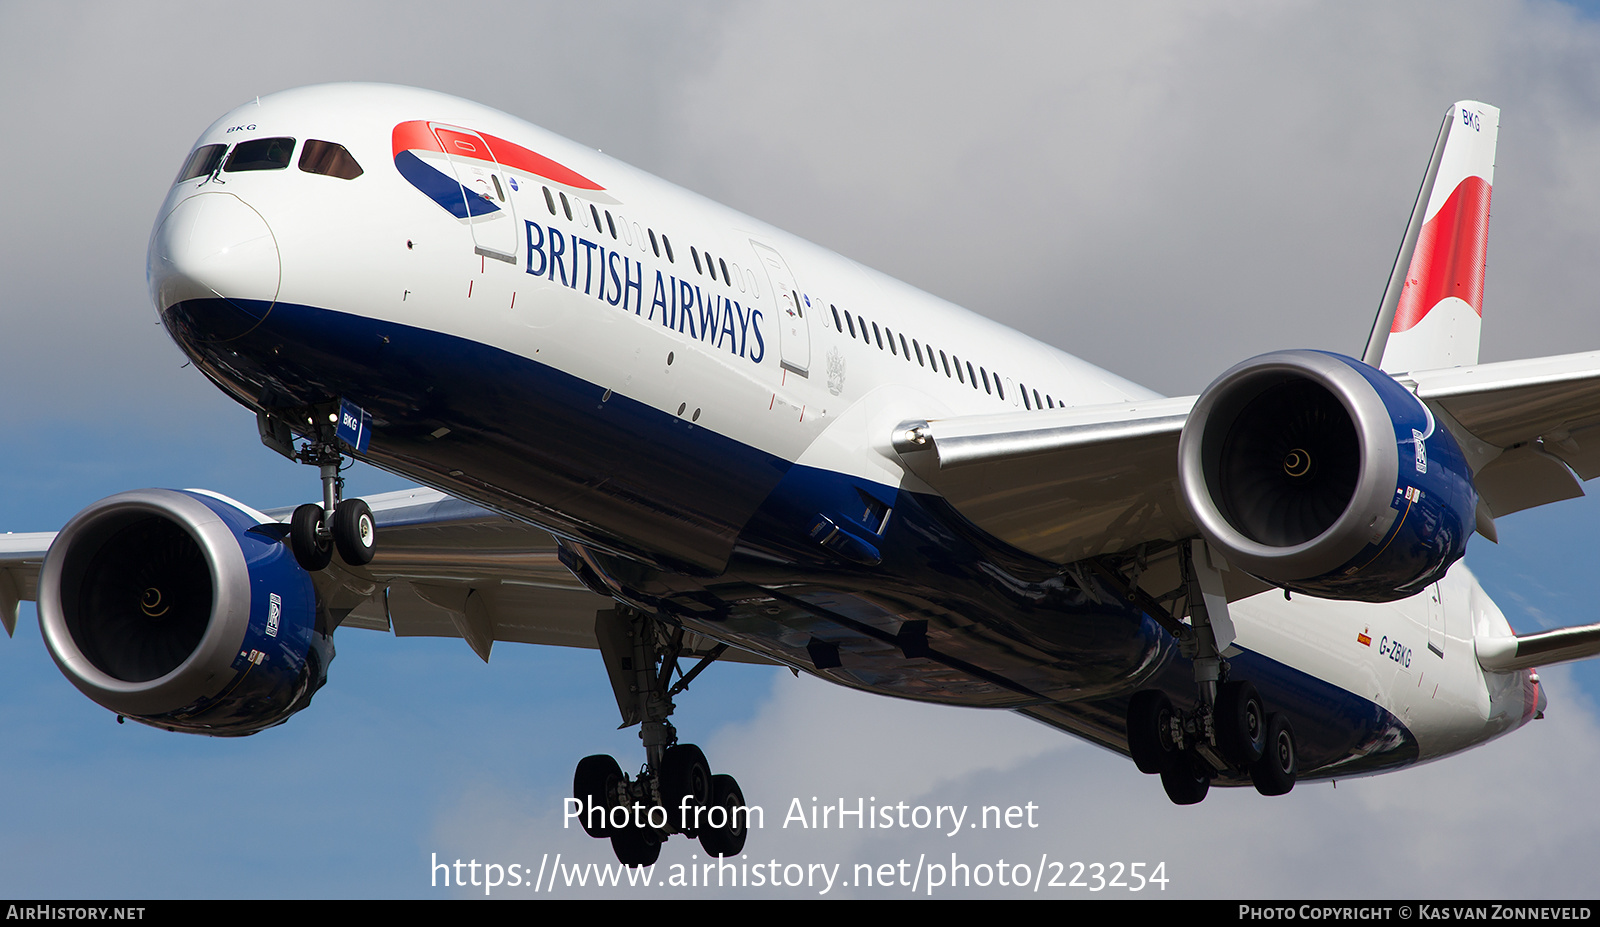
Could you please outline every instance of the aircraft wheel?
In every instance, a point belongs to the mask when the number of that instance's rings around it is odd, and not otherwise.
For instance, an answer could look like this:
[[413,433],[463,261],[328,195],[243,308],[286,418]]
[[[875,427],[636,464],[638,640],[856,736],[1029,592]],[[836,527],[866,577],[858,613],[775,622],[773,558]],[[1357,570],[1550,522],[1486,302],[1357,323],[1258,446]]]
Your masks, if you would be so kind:
[[1163,786],[1172,802],[1179,805],[1197,804],[1205,798],[1209,790],[1211,779],[1211,772],[1199,758],[1189,754],[1181,754],[1169,769],[1163,770],[1160,774]]
[[616,803],[617,785],[623,781],[624,777],[615,759],[608,755],[594,755],[585,758],[579,762],[574,777],[573,793],[575,798],[583,803],[582,825],[585,831],[590,837],[599,838],[611,837],[614,832],[609,823],[608,815],[592,826],[588,809],[593,805],[609,811]]
[[703,820],[703,811],[697,816],[692,809],[704,809],[712,798],[712,777],[709,765],[701,749],[692,744],[678,744],[665,751],[659,776],[662,800],[670,819],[676,823],[676,829],[691,837],[697,834],[697,818]]
[[334,543],[342,560],[350,566],[364,566],[374,559],[376,536],[375,521],[367,504],[362,499],[347,499],[338,503],[334,513],[331,529]]
[[1170,700],[1161,691],[1152,689],[1137,692],[1129,702],[1127,725],[1127,735],[1130,754],[1141,772],[1149,774],[1166,773],[1180,755],[1179,745],[1173,741],[1171,723],[1174,713]]
[[1298,771],[1297,751],[1291,726],[1283,714],[1275,712],[1267,717],[1266,740],[1267,748],[1260,760],[1251,767],[1251,778],[1259,793],[1271,796],[1287,794],[1294,786]]
[[[708,855],[715,857],[724,857],[738,855],[742,850],[748,834],[748,819],[742,792],[733,776],[723,774],[712,776],[712,796],[707,820],[699,833],[699,839],[703,848]],[[710,810],[719,808],[724,809],[727,815],[726,821],[719,820],[716,814]]]
[[1267,746],[1266,718],[1262,702],[1253,685],[1247,681],[1225,683],[1219,690],[1214,712],[1219,748],[1227,761],[1241,771],[1249,769],[1260,760]]
[[654,864],[659,857],[662,843],[661,835],[653,829],[630,825],[614,831],[611,836],[613,851],[619,862],[630,867],[638,867]]
[[322,506],[312,503],[308,503],[295,508],[291,519],[289,537],[291,549],[298,563],[309,572],[319,572],[329,565],[332,555],[332,546],[327,538],[320,536],[319,529],[324,517]]

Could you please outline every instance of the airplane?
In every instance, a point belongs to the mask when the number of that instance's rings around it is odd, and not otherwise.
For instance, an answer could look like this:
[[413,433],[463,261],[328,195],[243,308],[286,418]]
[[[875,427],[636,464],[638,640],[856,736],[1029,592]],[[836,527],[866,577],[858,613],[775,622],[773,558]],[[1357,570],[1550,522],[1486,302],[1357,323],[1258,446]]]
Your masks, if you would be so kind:
[[[139,489],[93,503],[55,533],[0,535],[0,618],[13,633],[19,601],[36,600],[46,646],[70,682],[119,717],[183,733],[244,737],[287,721],[326,683],[339,627],[461,638],[486,661],[496,641],[597,648],[626,726],[638,726],[646,760],[633,775],[608,755],[577,763],[573,799],[585,829],[631,866],[652,864],[671,835],[697,838],[708,855],[739,854],[749,833],[744,791],[671,724],[676,696],[717,660],[773,664],[868,692],[929,702],[1010,710],[1128,756],[1179,805],[1202,802],[1213,783],[1284,795],[1298,782],[1378,774],[1463,751],[1540,718],[1547,702],[1535,667],[1600,654],[1600,624],[1518,636],[1460,559],[1473,533],[1494,539],[1497,517],[1576,496],[1600,468],[1600,352],[1479,365],[1484,260],[1499,110],[1470,100],[1449,106],[1362,357],[1312,350],[1277,351],[1233,365],[1197,396],[1169,398],[502,112],[436,93],[390,85],[336,83],[267,95],[226,113],[196,139],[158,214],[147,251],[150,294],[167,332],[211,383],[255,413],[262,444],[319,472],[320,499],[266,512],[210,491]],[[423,486],[364,499],[344,498],[342,468],[358,459]]]

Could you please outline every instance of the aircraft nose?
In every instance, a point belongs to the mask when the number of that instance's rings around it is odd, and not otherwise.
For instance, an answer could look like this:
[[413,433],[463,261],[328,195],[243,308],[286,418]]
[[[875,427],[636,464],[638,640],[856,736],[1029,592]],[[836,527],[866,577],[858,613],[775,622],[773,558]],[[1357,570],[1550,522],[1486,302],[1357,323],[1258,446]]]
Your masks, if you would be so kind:
[[263,319],[278,295],[282,268],[276,241],[264,217],[235,194],[209,191],[183,199],[162,219],[151,238],[147,259],[148,282],[155,307],[170,322],[169,310],[182,303],[184,316],[202,315],[212,319],[209,340],[241,335]]

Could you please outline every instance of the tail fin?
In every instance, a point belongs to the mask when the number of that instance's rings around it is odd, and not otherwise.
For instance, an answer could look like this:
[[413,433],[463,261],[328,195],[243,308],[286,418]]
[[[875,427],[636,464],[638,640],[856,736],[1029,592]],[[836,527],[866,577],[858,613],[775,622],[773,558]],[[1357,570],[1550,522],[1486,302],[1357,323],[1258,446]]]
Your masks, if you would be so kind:
[[1449,107],[1363,358],[1365,362],[1391,373],[1473,364],[1478,361],[1487,234],[1499,113],[1497,108],[1473,101],[1463,101]]

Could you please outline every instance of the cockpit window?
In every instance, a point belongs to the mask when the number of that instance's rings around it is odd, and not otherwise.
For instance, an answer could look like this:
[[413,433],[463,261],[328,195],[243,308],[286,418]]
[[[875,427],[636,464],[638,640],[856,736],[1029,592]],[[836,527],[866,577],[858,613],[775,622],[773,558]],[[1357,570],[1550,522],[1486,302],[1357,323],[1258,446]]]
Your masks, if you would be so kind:
[[306,172],[331,176],[343,179],[354,179],[362,174],[363,170],[345,147],[339,144],[320,140],[310,139],[305,142],[298,164],[299,169]]
[[234,172],[283,169],[288,167],[295,143],[294,138],[262,138],[243,142],[237,145],[227,160],[224,171],[230,173]]
[[199,147],[192,152],[182,167],[174,183],[177,183],[212,174],[219,164],[227,148],[226,144],[212,144]]

